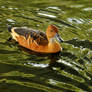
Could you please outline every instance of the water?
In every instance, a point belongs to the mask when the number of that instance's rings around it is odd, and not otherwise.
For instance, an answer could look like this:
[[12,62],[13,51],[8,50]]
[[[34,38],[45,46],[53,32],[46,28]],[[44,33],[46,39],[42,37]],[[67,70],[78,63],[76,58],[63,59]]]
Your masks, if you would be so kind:
[[[21,92],[19,91],[26,92],[92,92],[92,0],[82,0],[84,1],[78,0],[46,0],[10,0],[4,1],[6,0],[0,0],[0,92]],[[61,37],[66,41],[60,45],[62,46],[63,47],[63,51],[61,53],[52,55],[42,55],[31,53],[26,50],[23,48],[21,48],[16,44],[12,42],[7,42],[7,40],[10,36],[9,32],[7,30],[7,24],[10,25],[15,26],[19,26],[30,27],[36,29],[43,30],[45,31],[48,25],[53,24],[58,26],[59,28]]]

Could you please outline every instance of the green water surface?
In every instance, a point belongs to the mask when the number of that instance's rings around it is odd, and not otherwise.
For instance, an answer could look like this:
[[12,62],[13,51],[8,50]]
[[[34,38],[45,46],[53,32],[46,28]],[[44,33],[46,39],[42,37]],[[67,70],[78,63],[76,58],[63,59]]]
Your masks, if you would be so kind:
[[[92,0],[0,0],[0,92],[92,92]],[[52,55],[52,57],[48,59],[48,56],[41,56],[27,53],[22,49],[19,48],[19,46],[12,42],[10,42],[6,41],[10,38],[10,34],[7,29],[7,25],[17,26],[19,27],[23,26],[45,31],[48,25],[51,25],[49,24],[53,24],[59,27],[59,33],[64,40],[64,43],[61,43],[62,48],[63,46],[63,51],[59,54],[59,58],[57,55]],[[48,69],[50,63],[52,66]],[[54,62],[52,65],[52,61]],[[58,57],[58,59],[55,58]]]

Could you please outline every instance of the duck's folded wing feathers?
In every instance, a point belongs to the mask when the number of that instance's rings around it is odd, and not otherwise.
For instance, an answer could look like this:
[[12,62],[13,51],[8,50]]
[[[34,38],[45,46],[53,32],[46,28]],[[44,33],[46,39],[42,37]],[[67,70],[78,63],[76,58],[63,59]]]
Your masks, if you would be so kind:
[[[48,44],[47,36],[46,36],[45,32],[40,31],[26,28],[22,27],[18,28],[17,26],[15,29],[14,27],[14,31],[18,34],[25,37],[26,39],[30,38],[31,39],[37,43],[39,45],[44,45]],[[30,36],[31,37],[29,37],[29,36]]]

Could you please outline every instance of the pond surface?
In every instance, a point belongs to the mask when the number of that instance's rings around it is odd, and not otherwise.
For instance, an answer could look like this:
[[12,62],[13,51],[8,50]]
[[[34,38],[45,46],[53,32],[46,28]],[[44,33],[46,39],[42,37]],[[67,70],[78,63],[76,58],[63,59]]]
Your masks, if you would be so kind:
[[[19,91],[26,92],[92,92],[92,0],[5,0],[0,0],[0,92],[21,92]],[[60,31],[60,34],[62,38],[63,38],[65,42],[61,44],[63,48],[63,51],[59,54],[59,58],[57,59],[56,60],[57,55],[55,55],[50,58],[47,57],[49,56],[43,56],[26,53],[24,49],[20,49],[19,46],[14,43],[6,41],[9,39],[10,35],[7,29],[7,25],[18,26],[23,26],[32,28],[45,31],[48,25],[52,24],[57,25]],[[52,66],[48,69],[50,63]],[[51,61],[55,61],[52,65]]]

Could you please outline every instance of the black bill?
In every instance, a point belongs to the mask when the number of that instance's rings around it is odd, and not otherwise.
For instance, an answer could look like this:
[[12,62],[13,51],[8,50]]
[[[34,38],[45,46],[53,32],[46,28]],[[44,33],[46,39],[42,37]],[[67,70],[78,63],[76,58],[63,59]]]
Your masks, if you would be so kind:
[[60,42],[64,42],[64,41],[60,36],[59,34],[56,34],[55,38]]

